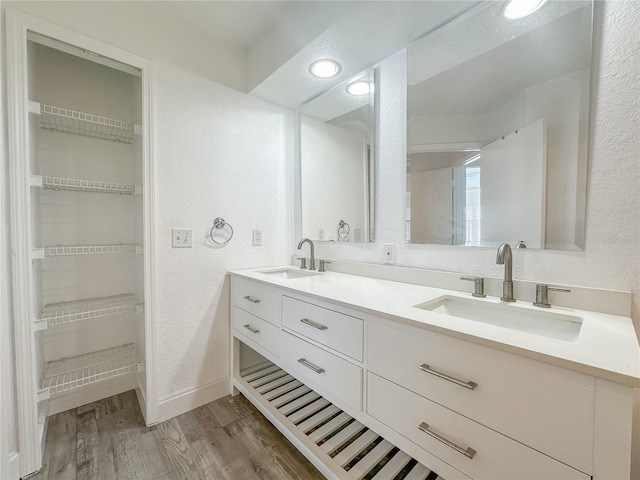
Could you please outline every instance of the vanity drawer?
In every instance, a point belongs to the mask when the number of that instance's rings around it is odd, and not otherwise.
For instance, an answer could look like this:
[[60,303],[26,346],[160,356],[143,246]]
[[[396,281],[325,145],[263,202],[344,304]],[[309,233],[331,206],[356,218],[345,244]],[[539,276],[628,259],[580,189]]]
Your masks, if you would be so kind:
[[374,374],[368,373],[367,413],[432,454],[437,456],[466,475],[477,480],[483,479],[498,480],[528,479],[535,480],[589,480],[589,476],[441,406]]
[[346,355],[362,363],[363,357],[363,320],[358,318],[341,313],[286,296],[282,296],[282,322],[283,326],[319,343]]
[[279,350],[281,330],[277,327],[256,316],[249,313],[235,306],[232,308],[233,326],[234,330],[275,355],[279,357]]
[[280,300],[281,294],[279,290],[261,283],[238,277],[232,277],[231,290],[231,303],[236,306],[275,325],[280,325]]
[[302,381],[318,391],[318,393],[339,398],[358,410],[362,410],[362,368],[355,365],[329,352],[307,342],[293,335],[283,331],[281,347],[281,361],[289,366],[288,370]]
[[476,421],[505,434],[584,471],[591,472],[593,446],[594,386],[592,377],[520,357],[418,328],[400,324],[375,321],[368,324],[368,365],[370,370],[406,388]]

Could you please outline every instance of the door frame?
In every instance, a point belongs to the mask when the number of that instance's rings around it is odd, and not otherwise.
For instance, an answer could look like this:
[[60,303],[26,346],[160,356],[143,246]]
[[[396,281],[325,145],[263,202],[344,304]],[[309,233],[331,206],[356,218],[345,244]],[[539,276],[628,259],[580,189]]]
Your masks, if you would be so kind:
[[36,315],[33,299],[32,241],[31,236],[29,112],[27,54],[27,32],[32,31],[141,69],[142,101],[142,125],[141,140],[143,163],[143,221],[145,354],[146,398],[139,397],[146,424],[156,423],[158,400],[156,384],[156,330],[155,326],[156,290],[153,274],[155,270],[155,215],[154,94],[154,67],[149,60],[73,31],[12,9],[6,8],[6,19],[8,134],[8,145],[11,215],[11,256],[13,280],[13,307],[16,368],[16,396],[19,444],[20,475],[23,477],[41,469],[44,437],[38,422],[37,376],[34,320]]

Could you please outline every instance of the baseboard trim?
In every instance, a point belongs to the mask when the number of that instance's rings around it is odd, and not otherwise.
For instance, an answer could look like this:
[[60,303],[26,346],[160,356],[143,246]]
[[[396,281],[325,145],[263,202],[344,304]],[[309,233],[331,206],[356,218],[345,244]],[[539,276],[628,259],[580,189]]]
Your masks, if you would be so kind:
[[19,468],[20,470],[19,459],[19,455],[15,452],[11,452],[8,457],[7,466],[8,480],[20,480],[20,475]]
[[171,396],[161,399],[158,406],[158,423],[172,418],[230,394],[230,380],[227,376],[213,381],[206,384],[183,391]]

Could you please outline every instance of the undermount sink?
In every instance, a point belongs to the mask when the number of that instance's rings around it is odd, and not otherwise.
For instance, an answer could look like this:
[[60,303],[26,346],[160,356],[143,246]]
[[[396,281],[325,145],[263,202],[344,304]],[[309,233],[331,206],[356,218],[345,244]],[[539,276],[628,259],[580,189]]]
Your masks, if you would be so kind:
[[290,268],[281,268],[283,269],[269,270],[259,271],[259,273],[275,277],[278,277],[286,279],[290,279],[306,277],[319,275],[318,272],[307,271]]
[[478,300],[446,296],[416,306],[415,308],[432,311],[437,313],[505,328],[543,336],[565,341],[573,341],[578,337],[582,324],[582,319],[576,316],[546,312],[537,312],[512,304],[493,304]]

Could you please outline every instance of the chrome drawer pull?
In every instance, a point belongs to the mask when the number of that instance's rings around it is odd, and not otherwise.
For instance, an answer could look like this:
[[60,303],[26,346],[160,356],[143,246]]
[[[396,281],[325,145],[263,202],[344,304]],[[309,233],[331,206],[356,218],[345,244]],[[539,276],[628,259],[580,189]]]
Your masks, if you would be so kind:
[[462,454],[471,459],[473,459],[477,452],[473,448],[469,447],[465,449],[461,447],[431,430],[428,424],[422,422],[418,427],[421,431],[441,442],[458,452]]
[[298,359],[298,362],[315,372],[315,373],[320,374],[324,373],[326,371],[322,368],[317,366],[303,358],[299,358],[301,359]]
[[244,296],[243,298],[246,300],[255,304],[260,303],[260,301],[259,299],[255,299],[250,296]]
[[473,390],[479,385],[476,383],[471,381],[467,382],[460,380],[443,373],[437,371],[430,368],[430,366],[426,364],[421,364],[418,368],[422,371],[433,375],[456,384],[465,388]]
[[300,323],[301,322],[319,330],[324,330],[328,329],[328,327],[319,323],[318,323],[306,318],[300,319]]
[[245,328],[251,332],[255,334],[257,334],[261,331],[257,329],[248,324],[247,324],[243,326]]

